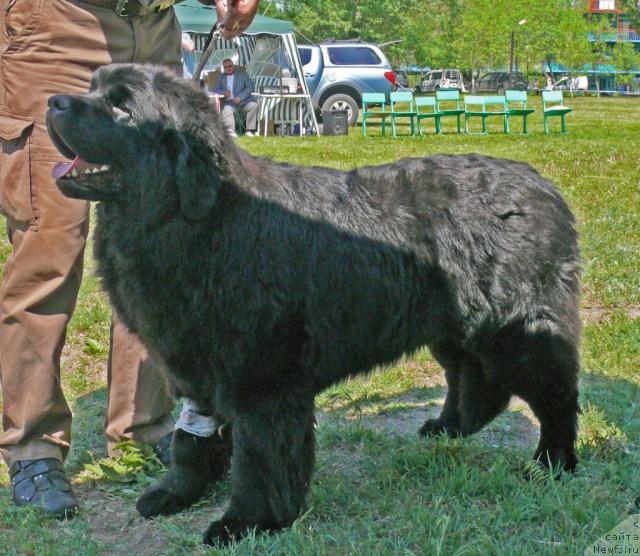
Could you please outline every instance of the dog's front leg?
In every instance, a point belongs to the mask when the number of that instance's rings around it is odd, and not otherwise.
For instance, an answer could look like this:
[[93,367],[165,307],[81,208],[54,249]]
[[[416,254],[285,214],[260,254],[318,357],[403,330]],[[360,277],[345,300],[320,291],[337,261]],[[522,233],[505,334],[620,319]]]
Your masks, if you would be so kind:
[[224,545],[239,539],[253,530],[260,532],[273,532],[289,526],[301,513],[314,465],[314,412],[313,397],[292,393],[287,395],[258,400],[256,408],[235,417],[232,424],[234,452],[232,467],[232,493],[229,507],[221,519],[212,523],[204,537],[204,543],[212,545]]
[[159,482],[146,490],[138,501],[136,507],[142,516],[148,518],[160,515],[170,515],[190,506],[206,494],[208,486],[221,478],[229,467],[232,449],[232,435],[230,426],[222,423],[221,419],[208,416],[202,416],[197,413],[197,406],[186,403],[173,435],[171,447],[171,462],[166,474]]

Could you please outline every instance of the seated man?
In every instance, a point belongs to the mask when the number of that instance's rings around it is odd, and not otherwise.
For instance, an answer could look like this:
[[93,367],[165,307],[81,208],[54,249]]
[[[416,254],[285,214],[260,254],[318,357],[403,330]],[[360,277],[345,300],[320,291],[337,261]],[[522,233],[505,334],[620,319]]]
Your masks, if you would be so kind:
[[221,100],[221,111],[222,119],[229,136],[236,137],[235,128],[235,111],[246,115],[246,136],[256,136],[258,104],[250,98],[253,91],[253,82],[245,71],[235,71],[232,60],[226,58],[223,62],[224,72],[217,77],[213,92],[223,96]]

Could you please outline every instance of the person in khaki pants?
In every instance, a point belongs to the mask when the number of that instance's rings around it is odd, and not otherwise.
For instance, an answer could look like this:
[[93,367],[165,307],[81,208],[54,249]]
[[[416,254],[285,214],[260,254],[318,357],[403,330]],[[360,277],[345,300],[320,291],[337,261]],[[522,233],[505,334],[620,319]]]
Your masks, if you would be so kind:
[[[181,72],[180,46],[181,34],[170,0],[0,0],[0,211],[6,217],[8,236],[13,247],[0,289],[0,378],[3,402],[3,433],[0,437],[0,453],[9,467],[15,504],[37,506],[59,517],[74,515],[78,506],[61,464],[69,450],[71,414],[60,385],[60,357],[69,320],[74,310],[83,270],[83,256],[89,225],[89,204],[62,196],[51,176],[53,165],[62,159],[46,132],[45,119],[48,98],[55,93],[86,93],[92,73],[99,66],[114,62],[160,63]],[[108,367],[108,403],[105,432],[110,446],[123,439],[133,439],[153,445],[166,463],[173,425],[170,413],[174,404],[158,365],[153,363],[143,346],[114,316]],[[237,17],[226,36],[237,34],[249,25],[253,16]],[[231,0],[228,16],[238,4],[246,4],[248,0]],[[226,1],[219,0],[218,16],[226,14]]]

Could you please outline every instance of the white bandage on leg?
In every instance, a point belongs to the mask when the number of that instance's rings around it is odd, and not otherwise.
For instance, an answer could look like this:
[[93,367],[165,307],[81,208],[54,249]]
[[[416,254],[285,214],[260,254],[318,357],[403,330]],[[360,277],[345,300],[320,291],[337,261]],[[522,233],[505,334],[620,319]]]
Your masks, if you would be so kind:
[[175,429],[181,429],[196,436],[203,437],[208,437],[214,434],[218,428],[218,425],[213,417],[203,415],[199,413],[197,404],[188,398],[183,398],[183,406],[179,418],[175,425]]

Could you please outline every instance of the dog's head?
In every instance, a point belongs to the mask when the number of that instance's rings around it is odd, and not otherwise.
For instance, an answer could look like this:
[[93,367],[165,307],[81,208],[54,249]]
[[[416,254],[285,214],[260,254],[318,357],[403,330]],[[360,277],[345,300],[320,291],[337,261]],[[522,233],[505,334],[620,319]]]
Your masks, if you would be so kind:
[[205,95],[189,82],[182,80],[163,70],[149,66],[116,64],[98,69],[94,74],[89,92],[84,95],[56,95],[50,98],[47,123],[50,136],[61,153],[72,161],[56,164],[53,175],[59,188],[66,196],[93,201],[121,202],[133,205],[154,199],[155,204],[178,203],[184,216],[192,220],[204,217],[215,203],[221,185],[231,174],[230,165],[236,151],[232,141],[227,137]]

